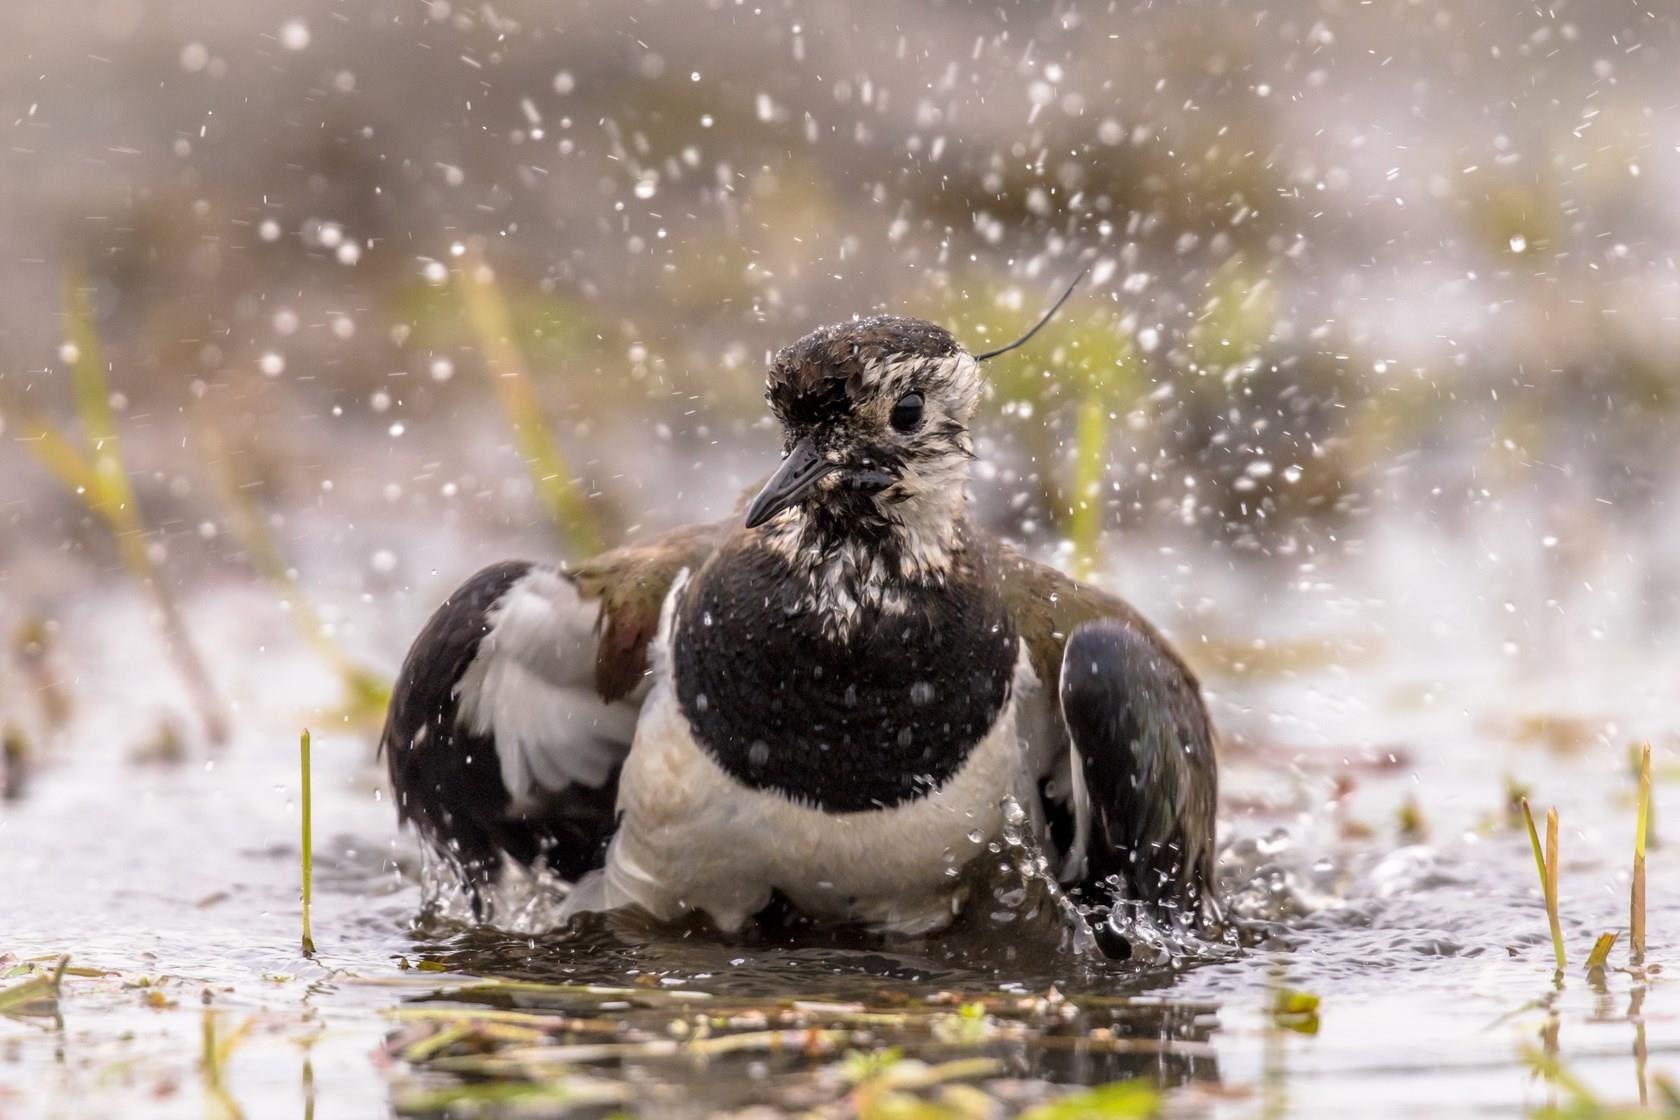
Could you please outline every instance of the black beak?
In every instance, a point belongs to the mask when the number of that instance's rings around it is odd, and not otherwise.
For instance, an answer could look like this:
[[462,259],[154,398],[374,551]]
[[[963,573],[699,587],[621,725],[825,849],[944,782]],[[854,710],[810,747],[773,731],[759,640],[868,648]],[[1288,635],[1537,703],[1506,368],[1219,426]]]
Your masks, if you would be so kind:
[[820,480],[839,468],[824,457],[808,439],[799,439],[775,472],[752,502],[747,512],[745,526],[754,529],[782,511],[796,504],[812,490]]

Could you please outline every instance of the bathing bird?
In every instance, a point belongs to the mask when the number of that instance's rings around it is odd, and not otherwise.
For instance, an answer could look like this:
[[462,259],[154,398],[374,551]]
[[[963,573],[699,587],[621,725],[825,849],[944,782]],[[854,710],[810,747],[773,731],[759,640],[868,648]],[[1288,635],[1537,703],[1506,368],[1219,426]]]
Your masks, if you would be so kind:
[[1030,340],[1074,289],[1070,288],[1032,329],[1006,347],[973,355],[939,324],[886,314],[821,327],[781,350],[768,365],[767,402],[783,433],[783,459],[759,491],[721,522],[681,527],[572,565],[510,560],[474,574],[436,610],[411,647],[395,687],[382,739],[400,819],[412,824],[468,888],[477,908],[511,865],[548,870],[568,887],[563,914],[636,908],[660,923],[706,922],[728,934],[775,910],[817,922],[913,936],[941,931],[972,899],[977,868],[1011,828],[1039,847],[1043,866],[1098,924],[1125,906],[1200,926],[1218,913],[1213,873],[1217,778],[1213,734],[1196,676],[1162,634],[1124,601],[1035,560],[982,528],[970,512],[971,426],[982,392],[981,364]]

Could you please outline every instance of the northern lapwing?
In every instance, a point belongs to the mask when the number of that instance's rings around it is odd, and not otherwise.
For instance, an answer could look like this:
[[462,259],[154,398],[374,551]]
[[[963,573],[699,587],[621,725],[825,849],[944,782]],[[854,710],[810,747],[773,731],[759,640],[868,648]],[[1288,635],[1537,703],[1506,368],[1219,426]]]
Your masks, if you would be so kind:
[[940,325],[887,314],[820,328],[776,354],[768,371],[767,400],[784,433],[785,456],[766,484],[735,516],[613,550],[574,566],[508,561],[476,573],[437,610],[414,643],[398,678],[382,740],[402,821],[412,822],[479,899],[508,863],[546,867],[571,886],[563,913],[637,907],[662,923],[700,917],[735,932],[775,901],[808,919],[913,935],[942,929],[962,906],[970,878],[961,873],[1013,826],[1030,832],[1058,878],[1097,920],[1121,902],[1197,925],[1213,916],[1216,765],[1211,729],[1196,677],[1163,636],[1126,603],[1025,556],[975,525],[969,513],[970,426],[981,392],[980,363],[1031,338],[1056,307],[1011,346],[973,356]]

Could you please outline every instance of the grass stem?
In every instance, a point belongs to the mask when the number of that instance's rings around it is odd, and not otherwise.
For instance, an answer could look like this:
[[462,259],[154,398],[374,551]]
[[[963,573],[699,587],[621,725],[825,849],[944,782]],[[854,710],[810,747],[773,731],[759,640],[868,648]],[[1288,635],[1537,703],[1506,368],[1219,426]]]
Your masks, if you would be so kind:
[[1528,801],[1523,797],[1521,804],[1542,887],[1557,968],[1560,972],[1567,968],[1567,959],[1558,908],[1558,865],[1559,861],[1558,816],[1555,808],[1548,810],[1546,821],[1546,842],[1543,850]]
[[1640,764],[1635,844],[1630,903],[1630,960],[1635,965],[1643,963],[1646,947],[1646,851],[1652,787],[1651,760],[1651,748],[1648,742],[1643,745]]
[[177,604],[159,570],[148,545],[147,531],[128,472],[122,460],[101,345],[86,287],[73,272],[65,284],[66,327],[74,357],[70,364],[74,408],[82,428],[80,443],[50,421],[12,406],[5,411],[20,423],[19,443],[89,511],[107,524],[124,568],[150,597],[157,611],[168,648],[196,706],[208,740],[216,746],[228,741],[229,717]]
[[526,362],[516,342],[512,316],[481,251],[473,247],[464,257],[462,289],[466,315],[477,340],[486,370],[513,431],[515,445],[532,478],[536,493],[576,556],[592,555],[603,547],[602,536],[582,485],[575,477],[543,419],[541,404]]
[[346,696],[341,713],[360,723],[372,723],[383,718],[391,696],[391,683],[351,658],[340,645],[302,587],[294,570],[288,565],[254,502],[247,496],[250,489],[238,475],[233,456],[216,425],[201,413],[194,417],[194,429],[205,451],[204,460],[214,477],[235,534],[243,545],[249,563],[290,604],[289,616],[295,620],[302,635],[338,673]]
[[1070,496],[1071,502],[1070,537],[1073,544],[1075,578],[1090,581],[1096,569],[1098,545],[1102,526],[1103,500],[1102,486],[1106,470],[1108,432],[1107,409],[1100,389],[1092,387],[1081,402],[1076,429],[1074,484]]
[[313,957],[315,953],[311,924],[312,878],[312,797],[311,734],[306,727],[301,733],[300,746],[301,786],[301,849],[302,871],[302,925],[301,946],[304,956]]
[[1561,972],[1567,965],[1566,950],[1559,914],[1559,871],[1560,867],[1559,816],[1555,807],[1547,810],[1546,823],[1546,892],[1549,926],[1558,968]]

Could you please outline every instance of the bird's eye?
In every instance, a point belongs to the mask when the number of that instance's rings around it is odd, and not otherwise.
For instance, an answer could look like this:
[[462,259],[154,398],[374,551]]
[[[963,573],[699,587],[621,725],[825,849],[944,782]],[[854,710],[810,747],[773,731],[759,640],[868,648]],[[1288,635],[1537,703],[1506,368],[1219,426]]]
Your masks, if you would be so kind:
[[901,432],[911,432],[921,425],[923,414],[923,396],[918,392],[910,392],[899,399],[891,411],[890,422],[893,428]]

